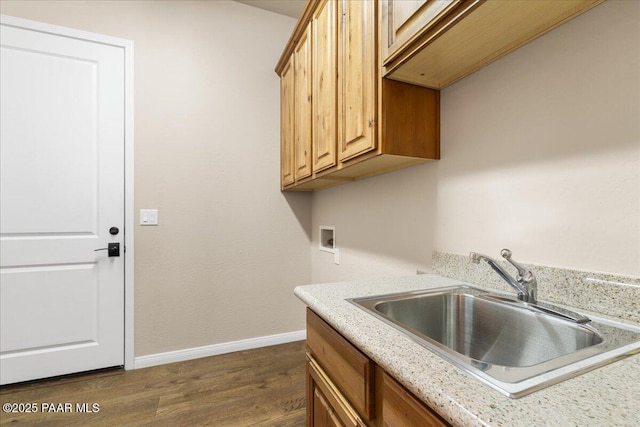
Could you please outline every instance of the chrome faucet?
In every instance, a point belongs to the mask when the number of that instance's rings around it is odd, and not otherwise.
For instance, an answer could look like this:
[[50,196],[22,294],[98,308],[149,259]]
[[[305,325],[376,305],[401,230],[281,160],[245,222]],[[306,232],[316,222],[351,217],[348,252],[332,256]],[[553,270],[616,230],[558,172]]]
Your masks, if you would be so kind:
[[490,257],[473,252],[470,253],[470,260],[476,264],[483,260],[492,267],[501,278],[517,291],[517,298],[521,301],[533,304],[537,304],[537,282],[533,273],[528,269],[511,259],[512,252],[508,249],[503,249],[500,255],[517,269],[518,274],[515,279]]

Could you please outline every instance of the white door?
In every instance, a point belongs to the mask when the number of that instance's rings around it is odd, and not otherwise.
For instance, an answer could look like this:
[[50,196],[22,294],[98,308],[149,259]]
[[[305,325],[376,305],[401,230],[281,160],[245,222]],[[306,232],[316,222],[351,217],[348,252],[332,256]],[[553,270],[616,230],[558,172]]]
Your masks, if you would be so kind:
[[[4,384],[124,364],[124,95],[124,49],[117,46],[3,24],[1,28],[0,96],[0,383]],[[109,243],[120,243],[120,256],[110,256],[105,249]]]

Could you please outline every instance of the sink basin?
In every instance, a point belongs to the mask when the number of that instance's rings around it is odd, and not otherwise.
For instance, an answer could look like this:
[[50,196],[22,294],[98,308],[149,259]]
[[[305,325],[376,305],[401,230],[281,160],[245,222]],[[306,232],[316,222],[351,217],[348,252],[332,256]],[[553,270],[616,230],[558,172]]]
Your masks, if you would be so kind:
[[411,298],[382,302],[374,307],[378,312],[415,332],[430,338],[456,352],[475,360],[491,364],[514,367],[531,366],[599,344],[603,341],[601,335],[591,327],[571,323],[548,316],[538,316],[535,312],[462,293],[423,295]]
[[349,301],[391,325],[426,347],[510,397],[519,397],[639,351],[640,347],[640,329],[601,319],[584,319],[579,323],[539,310],[534,306],[498,297],[483,289],[467,286],[354,299]]

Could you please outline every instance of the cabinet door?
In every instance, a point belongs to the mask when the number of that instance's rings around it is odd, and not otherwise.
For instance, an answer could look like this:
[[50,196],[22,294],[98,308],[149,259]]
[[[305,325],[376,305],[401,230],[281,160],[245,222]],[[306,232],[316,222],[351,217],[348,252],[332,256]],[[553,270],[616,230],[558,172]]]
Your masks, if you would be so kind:
[[317,172],[336,165],[337,116],[336,112],[337,103],[337,0],[325,0],[318,7],[314,14],[312,22],[313,30],[313,86],[313,171]]
[[376,108],[376,65],[375,2],[371,0],[353,1],[341,0],[341,7],[342,23],[339,28],[339,75],[338,79],[339,89],[338,99],[340,116],[339,121],[339,160],[345,161],[376,148],[375,116]]
[[311,166],[311,152],[312,124],[311,120],[312,92],[311,87],[312,83],[311,76],[312,65],[311,48],[311,26],[309,25],[299,42],[294,51],[295,112],[294,117],[295,122],[294,129],[295,140],[294,145],[294,176],[296,181],[310,176],[312,171]]
[[387,62],[393,54],[406,44],[425,32],[438,22],[453,7],[461,0],[382,0],[382,15],[381,26],[383,64]]
[[326,398],[318,386],[314,382],[311,399],[312,399],[311,404],[313,409],[312,418],[312,423],[308,423],[314,427],[343,427],[344,425],[337,416],[335,412],[331,407]]
[[434,412],[420,401],[400,384],[387,374],[385,372],[383,383],[383,425],[396,427],[403,426],[442,427],[447,427],[450,425],[442,419]]
[[281,176],[281,186],[284,187],[294,183],[293,163],[294,149],[294,72],[292,56],[287,63],[281,75]]
[[360,414],[368,421],[375,419],[375,397],[374,390],[375,386],[374,371],[374,362],[361,352],[321,318],[311,310],[307,308],[307,344],[311,354],[317,358],[318,363],[325,371],[339,390],[341,395],[345,397],[356,410]]
[[344,397],[311,355],[307,353],[307,427],[332,427],[336,426],[345,427],[365,427],[366,425],[355,410]]

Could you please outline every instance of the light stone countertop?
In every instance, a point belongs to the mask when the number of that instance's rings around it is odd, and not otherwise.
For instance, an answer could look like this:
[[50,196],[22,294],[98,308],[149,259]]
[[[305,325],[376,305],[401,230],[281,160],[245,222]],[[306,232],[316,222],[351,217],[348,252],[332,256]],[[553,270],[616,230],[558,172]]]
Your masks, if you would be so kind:
[[[437,275],[427,274],[414,276],[299,286],[293,291],[302,301],[446,420],[456,426],[636,426],[640,425],[640,355],[634,355],[517,399],[512,399],[491,388],[415,342],[395,329],[344,299],[458,285],[467,283]],[[580,310],[588,315],[593,313]]]

